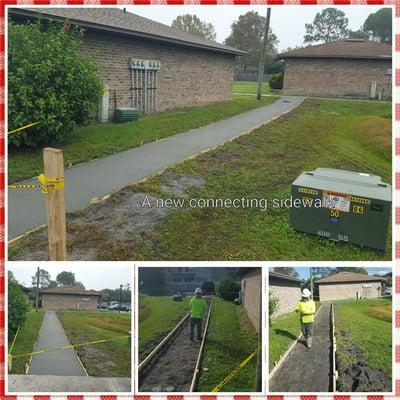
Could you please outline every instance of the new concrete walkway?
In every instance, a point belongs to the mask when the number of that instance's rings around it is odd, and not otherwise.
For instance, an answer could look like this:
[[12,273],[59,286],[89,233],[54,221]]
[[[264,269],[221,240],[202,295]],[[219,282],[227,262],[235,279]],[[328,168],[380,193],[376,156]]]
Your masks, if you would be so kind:
[[[165,139],[138,147],[70,168],[65,171],[66,191],[66,208],[68,212],[76,211],[86,206],[95,197],[99,198],[149,176],[163,169],[204,151],[218,146],[266,123],[298,106],[304,99],[299,97],[282,97],[274,103],[197,129],[169,137]],[[8,241],[36,227],[46,223],[46,216],[44,199],[40,191],[24,190],[8,190]],[[25,183],[38,183],[31,180]]]
[[77,393],[90,392],[105,393],[114,392],[123,393],[131,391],[131,378],[113,378],[65,376],[43,375],[38,376],[30,375],[8,375],[8,388],[9,392],[31,392],[35,393],[42,392],[56,392]]
[[[35,355],[32,358],[28,373],[30,375],[49,375],[72,376],[87,376],[78,358],[73,349],[54,351]],[[40,331],[38,341],[34,351],[58,348],[70,344],[63,328],[55,312],[53,311],[46,311]]]
[[297,343],[279,368],[270,380],[269,387],[269,392],[306,392],[310,393],[317,392],[328,392],[332,390],[330,383],[331,348],[330,327],[330,304],[323,304],[321,309],[315,319],[313,341],[311,349],[307,349],[303,338]]

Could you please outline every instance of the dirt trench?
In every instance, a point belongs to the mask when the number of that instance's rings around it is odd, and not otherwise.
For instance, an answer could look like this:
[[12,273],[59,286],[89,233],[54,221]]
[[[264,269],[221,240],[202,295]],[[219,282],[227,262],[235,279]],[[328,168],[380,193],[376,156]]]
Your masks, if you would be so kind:
[[[189,331],[190,321],[190,317],[179,331],[160,351],[143,370],[139,375],[139,392],[189,392],[201,344],[201,341],[197,341],[197,332],[195,329],[194,341],[190,341]],[[206,314],[203,318],[202,329],[203,336],[207,318],[208,310]]]

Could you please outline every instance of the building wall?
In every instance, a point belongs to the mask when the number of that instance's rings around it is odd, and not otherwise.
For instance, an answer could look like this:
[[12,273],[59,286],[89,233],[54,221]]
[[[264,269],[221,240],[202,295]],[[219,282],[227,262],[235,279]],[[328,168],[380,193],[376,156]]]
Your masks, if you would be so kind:
[[242,299],[242,303],[246,311],[248,316],[254,327],[257,332],[259,331],[260,305],[261,283],[261,270],[255,270],[248,273],[242,277],[241,281]]
[[197,106],[217,102],[229,101],[232,90],[235,57],[233,55],[204,50],[159,43],[152,41],[119,35],[87,31],[81,50],[85,54],[92,55],[100,66],[104,81],[109,87],[109,115],[111,116],[115,107],[132,107],[131,74],[128,61],[132,58],[151,60],[162,62],[158,77],[158,88],[156,100],[156,112],[175,108]]
[[98,302],[98,296],[71,295],[65,294],[50,294],[42,293],[42,309],[45,310],[96,310]]
[[[382,288],[381,282],[360,282],[358,283],[339,283],[323,284],[319,285],[319,293],[320,301],[330,301],[351,299],[366,298],[376,298],[381,296]],[[372,289],[369,290],[364,286],[368,286]],[[367,290],[371,293],[368,293],[364,290]]]
[[295,282],[291,283],[291,282],[286,283],[275,281],[270,278],[269,286],[269,290],[274,298],[278,298],[278,309],[274,313],[272,317],[275,318],[281,315],[294,311],[295,306],[301,299],[301,290],[300,283],[296,284]]
[[283,89],[286,94],[313,95],[335,97],[369,97],[371,85],[371,81],[377,81],[377,89],[387,89],[387,72],[392,66],[390,60],[358,60],[336,59],[322,59],[292,58],[286,60],[285,66],[284,83]]

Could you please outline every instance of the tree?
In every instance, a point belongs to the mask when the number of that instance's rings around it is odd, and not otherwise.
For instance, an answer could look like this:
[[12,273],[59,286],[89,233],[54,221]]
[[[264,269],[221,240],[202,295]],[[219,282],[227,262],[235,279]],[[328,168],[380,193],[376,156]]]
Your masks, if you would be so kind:
[[[250,11],[243,15],[239,16],[238,20],[231,25],[231,33],[225,40],[225,44],[236,48],[240,50],[248,52],[250,54],[237,57],[237,64],[245,69],[248,66],[258,66],[259,62],[266,22],[266,18],[258,14],[258,12]],[[277,37],[270,28],[269,30],[266,54],[266,65],[273,61],[274,56],[277,52],[276,48],[278,41]]]
[[[44,288],[48,288],[50,286],[51,278],[49,272],[43,269],[39,269],[39,288],[44,289]],[[32,286],[36,287],[37,285],[37,272],[35,275],[31,277],[32,279]]]
[[76,287],[83,288],[81,289],[85,290],[85,287],[83,283],[79,281],[75,281],[74,286]]
[[282,274],[297,278],[300,278],[300,276],[294,267],[274,267],[274,271]]
[[348,19],[343,11],[338,10],[334,8],[326,8],[321,12],[317,13],[312,24],[305,24],[306,32],[304,36],[304,43],[323,42],[332,42],[347,37],[348,29]]
[[336,273],[345,272],[349,272],[363,274],[368,274],[368,271],[363,267],[339,267],[337,268],[336,269]]
[[141,268],[139,274],[139,280],[140,290],[152,294],[160,294],[164,292],[166,284],[164,272],[162,268],[154,268],[149,267],[145,268]]
[[9,281],[13,281],[16,282],[15,276],[14,275],[12,271],[10,270],[8,270],[8,279]]
[[347,36],[350,39],[361,39],[368,40],[369,38],[369,34],[362,29],[358,29],[360,30],[352,31],[354,30],[349,30]]
[[64,272],[59,273],[56,278],[57,283],[62,286],[73,286],[75,283],[75,277],[74,273],[66,271],[62,271]]
[[13,281],[8,281],[8,328],[10,335],[14,335],[16,332],[19,326],[23,324],[27,318],[27,314],[29,310],[28,298],[22,291],[18,283]]
[[241,288],[240,284],[235,281],[232,277],[224,277],[224,278],[220,280],[217,284],[216,288],[216,292],[218,296],[226,300],[231,301],[235,300],[238,296],[239,292]]
[[176,29],[185,32],[211,40],[215,40],[216,36],[215,30],[213,25],[200,20],[196,15],[185,14],[176,17],[171,26]]
[[378,11],[369,15],[363,25],[362,29],[371,39],[375,39],[379,38],[381,43],[392,44],[392,10],[389,8],[383,8]]
[[10,131],[31,123],[40,122],[37,126],[8,135],[9,144],[19,147],[37,147],[43,145],[59,144],[68,140],[75,126],[83,125],[93,120],[97,114],[98,102],[103,90],[103,86],[97,66],[85,55],[78,52],[84,31],[69,24],[52,23],[48,24],[38,22],[25,24],[15,24],[9,21],[8,50],[8,119]]

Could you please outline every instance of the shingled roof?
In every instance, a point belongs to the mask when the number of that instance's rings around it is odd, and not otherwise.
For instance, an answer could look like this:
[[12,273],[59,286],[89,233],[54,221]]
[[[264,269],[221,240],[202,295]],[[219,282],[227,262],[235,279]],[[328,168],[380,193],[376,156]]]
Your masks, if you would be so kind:
[[299,58],[334,58],[357,59],[392,59],[392,48],[390,45],[381,43],[374,41],[370,41],[359,39],[347,39],[338,41],[316,45],[315,45],[293,50],[277,55],[276,59]]
[[302,279],[288,275],[273,271],[270,271],[269,273],[269,277],[275,278],[281,280],[289,281],[297,283],[302,283],[303,281]]
[[101,294],[95,291],[91,290],[86,290],[81,287],[71,286],[59,286],[61,287],[56,287],[42,290],[41,293],[48,294],[64,294],[75,295],[96,296],[101,296]]
[[10,8],[9,11],[12,15],[18,15],[26,17],[36,17],[40,14],[41,18],[59,21],[65,21],[66,19],[71,23],[89,28],[141,37],[154,40],[172,43],[185,46],[201,48],[221,52],[235,54],[245,54],[247,53],[232,47],[188,33],[177,30],[167,25],[140,16],[118,8],[102,7],[80,8],[41,8]]
[[359,273],[345,272],[341,272],[336,274],[314,281],[314,283],[318,284],[333,283],[345,283],[354,282],[375,281],[385,281],[387,278],[382,277],[364,274]]

